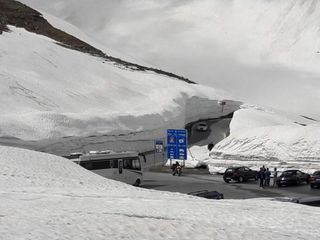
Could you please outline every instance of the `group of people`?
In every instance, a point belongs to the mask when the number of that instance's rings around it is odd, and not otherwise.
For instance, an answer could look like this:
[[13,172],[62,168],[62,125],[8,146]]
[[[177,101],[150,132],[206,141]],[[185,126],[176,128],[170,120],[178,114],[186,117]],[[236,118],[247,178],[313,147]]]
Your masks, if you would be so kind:
[[[263,188],[267,186],[268,187],[270,186],[271,172],[269,169],[270,168],[265,168],[265,166],[262,166],[258,172],[258,177],[257,175],[259,182],[259,186]],[[274,168],[273,177],[273,188],[276,184],[277,178],[277,168]]]

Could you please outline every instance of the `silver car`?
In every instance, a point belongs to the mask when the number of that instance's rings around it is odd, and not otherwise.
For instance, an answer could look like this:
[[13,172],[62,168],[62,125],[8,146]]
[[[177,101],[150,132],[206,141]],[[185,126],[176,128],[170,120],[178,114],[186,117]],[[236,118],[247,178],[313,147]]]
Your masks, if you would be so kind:
[[196,129],[197,131],[201,131],[204,132],[208,130],[208,126],[206,122],[201,122],[197,124]]

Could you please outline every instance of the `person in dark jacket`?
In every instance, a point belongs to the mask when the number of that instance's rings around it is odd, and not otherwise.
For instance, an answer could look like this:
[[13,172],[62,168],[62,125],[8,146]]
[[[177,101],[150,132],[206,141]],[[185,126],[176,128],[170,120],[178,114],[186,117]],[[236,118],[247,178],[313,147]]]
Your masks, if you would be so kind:
[[212,142],[210,143],[209,143],[207,147],[210,152],[213,148],[214,146],[214,144]]
[[263,188],[264,188],[265,174],[265,172],[263,168],[261,166],[259,173],[258,171],[259,186]]
[[172,173],[174,176],[177,172],[177,168],[181,166],[180,165],[178,161],[176,161],[176,163],[172,165],[171,170],[172,168]]
[[271,173],[268,167],[265,172],[265,186],[270,186],[270,183]]

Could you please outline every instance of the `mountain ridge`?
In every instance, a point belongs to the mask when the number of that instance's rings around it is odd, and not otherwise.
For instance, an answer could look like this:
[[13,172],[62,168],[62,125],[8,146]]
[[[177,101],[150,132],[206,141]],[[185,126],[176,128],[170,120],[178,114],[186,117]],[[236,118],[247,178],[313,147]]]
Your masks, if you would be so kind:
[[12,25],[16,27],[23,28],[28,31],[48,37],[56,41],[61,46],[102,58],[105,60],[110,61],[117,65],[126,67],[125,68],[137,71],[151,71],[163,75],[181,80],[190,84],[196,84],[196,83],[184,77],[159,69],[144,66],[123,60],[119,58],[111,56],[85,42],[61,30],[54,27],[43,17],[41,13],[18,1],[12,0],[0,0],[0,34],[4,31],[9,31],[7,25]]

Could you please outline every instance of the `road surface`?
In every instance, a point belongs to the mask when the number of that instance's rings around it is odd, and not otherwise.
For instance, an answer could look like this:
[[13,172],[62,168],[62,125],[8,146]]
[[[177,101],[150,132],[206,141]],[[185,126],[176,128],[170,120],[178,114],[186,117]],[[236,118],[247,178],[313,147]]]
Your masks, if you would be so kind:
[[225,199],[244,199],[262,197],[272,198],[277,197],[299,197],[320,196],[320,189],[310,189],[309,185],[304,184],[297,186],[277,188],[277,187],[260,188],[257,181],[250,181],[243,183],[232,182],[228,184],[224,182],[221,175],[197,174],[191,174],[180,176],[172,176],[170,172],[145,172],[144,177],[145,180],[142,186],[144,188],[165,191],[185,193],[202,190],[207,190],[211,191],[215,190],[224,194]]
[[[232,118],[221,118],[223,119],[218,119],[204,120],[196,122],[191,125],[191,135],[188,141],[189,147],[193,145],[197,145],[202,146],[207,145],[210,143],[216,144],[228,136],[230,131],[229,127],[231,119]],[[206,122],[208,126],[208,130],[206,131],[199,131],[197,130],[197,126],[199,122]]]

